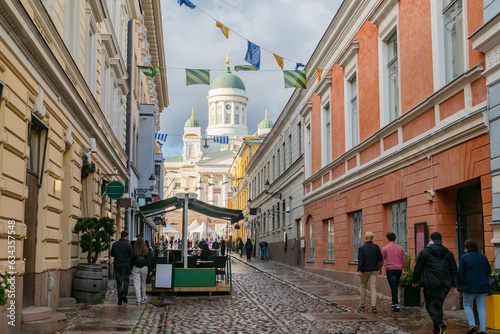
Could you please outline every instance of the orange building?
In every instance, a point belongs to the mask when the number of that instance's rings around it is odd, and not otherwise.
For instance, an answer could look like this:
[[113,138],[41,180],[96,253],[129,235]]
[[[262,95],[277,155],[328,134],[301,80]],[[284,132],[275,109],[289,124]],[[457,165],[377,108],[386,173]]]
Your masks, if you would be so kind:
[[[412,260],[427,241],[426,235],[438,230],[443,236],[443,243],[459,258],[463,253],[466,238],[474,238],[490,261],[494,256],[493,229],[489,224],[492,220],[492,185],[486,80],[483,75],[485,55],[474,49],[467,38],[483,24],[483,8],[481,0],[444,0],[428,1],[406,0],[362,0],[344,1],[306,66],[308,73],[307,89],[295,92],[290,101],[299,101],[304,127],[304,211],[306,246],[306,269],[328,276],[357,284],[357,251],[364,241],[364,233],[371,230],[375,235],[374,242],[381,247],[388,243],[384,235],[391,231],[397,234],[396,242],[403,246]],[[316,68],[325,70],[318,83]]]

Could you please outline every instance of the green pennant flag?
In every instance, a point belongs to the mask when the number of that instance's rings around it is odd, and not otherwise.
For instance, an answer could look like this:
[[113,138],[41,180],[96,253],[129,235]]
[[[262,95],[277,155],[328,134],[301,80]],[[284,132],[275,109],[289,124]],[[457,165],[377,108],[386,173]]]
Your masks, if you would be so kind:
[[140,71],[144,73],[148,79],[149,80],[153,80],[154,77],[156,73],[159,73],[160,71],[159,67],[143,66],[137,66],[140,70]]
[[186,85],[201,84],[211,85],[210,84],[210,70],[194,69],[186,69]]
[[295,87],[300,88],[306,88],[306,70],[290,70],[288,71],[283,71],[284,76],[285,88],[291,88]]
[[234,68],[236,72],[241,71],[257,71],[260,69],[256,67],[251,65],[237,65],[239,66],[235,66]]

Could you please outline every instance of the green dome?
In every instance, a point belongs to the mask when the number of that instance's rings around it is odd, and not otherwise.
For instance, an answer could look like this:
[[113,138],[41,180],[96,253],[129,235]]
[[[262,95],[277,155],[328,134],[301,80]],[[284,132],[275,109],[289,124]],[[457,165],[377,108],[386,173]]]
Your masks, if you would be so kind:
[[259,123],[258,128],[259,129],[266,129],[271,128],[273,127],[273,123],[269,120],[267,114],[267,109],[266,111],[266,115],[264,120]]
[[184,127],[200,127],[200,125],[199,121],[195,118],[194,117],[194,113],[192,112],[191,118],[186,121]]
[[225,88],[229,88],[245,90],[245,86],[243,82],[240,78],[235,75],[231,73],[229,67],[227,67],[225,72],[222,74],[216,77],[212,82],[210,86],[210,90],[214,89]]

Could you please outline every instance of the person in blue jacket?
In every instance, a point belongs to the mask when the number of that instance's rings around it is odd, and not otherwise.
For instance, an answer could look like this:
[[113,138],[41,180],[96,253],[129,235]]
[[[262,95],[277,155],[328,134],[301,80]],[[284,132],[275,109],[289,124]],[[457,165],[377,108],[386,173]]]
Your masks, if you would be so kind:
[[253,247],[253,245],[250,238],[248,238],[246,242],[244,247],[245,247],[246,254],[247,258],[247,261],[251,261],[251,254]]
[[[466,253],[460,259],[458,275],[458,281],[459,289],[464,292],[464,307],[470,328],[467,332],[469,334],[475,333],[485,333],[486,327],[486,296],[489,291],[489,276],[491,272],[491,267],[485,255],[478,253],[478,244],[473,240],[468,238],[465,242]],[[480,331],[478,332],[475,321],[474,313],[472,309],[472,304],[475,298],[480,324]]]

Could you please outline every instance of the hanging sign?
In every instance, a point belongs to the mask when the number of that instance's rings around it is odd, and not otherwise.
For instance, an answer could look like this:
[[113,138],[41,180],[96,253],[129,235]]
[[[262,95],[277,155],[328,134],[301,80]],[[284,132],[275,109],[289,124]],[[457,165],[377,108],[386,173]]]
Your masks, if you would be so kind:
[[112,199],[115,200],[119,199],[124,195],[125,191],[125,186],[119,181],[114,180],[108,183],[105,191],[107,196]]

